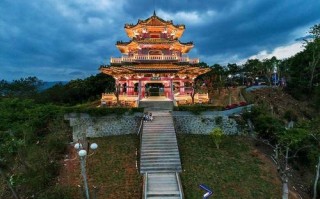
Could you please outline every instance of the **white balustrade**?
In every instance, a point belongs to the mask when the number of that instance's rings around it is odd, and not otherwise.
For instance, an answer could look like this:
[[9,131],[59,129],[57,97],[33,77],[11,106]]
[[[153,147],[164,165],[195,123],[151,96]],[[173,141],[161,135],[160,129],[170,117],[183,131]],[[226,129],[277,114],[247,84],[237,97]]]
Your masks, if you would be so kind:
[[142,61],[149,60],[176,60],[180,62],[187,62],[192,64],[199,63],[199,59],[197,58],[193,59],[189,59],[189,57],[181,57],[169,55],[135,55],[131,57],[124,56],[120,58],[111,58],[110,63],[117,63],[119,64],[123,62],[130,62],[139,61],[144,60]]

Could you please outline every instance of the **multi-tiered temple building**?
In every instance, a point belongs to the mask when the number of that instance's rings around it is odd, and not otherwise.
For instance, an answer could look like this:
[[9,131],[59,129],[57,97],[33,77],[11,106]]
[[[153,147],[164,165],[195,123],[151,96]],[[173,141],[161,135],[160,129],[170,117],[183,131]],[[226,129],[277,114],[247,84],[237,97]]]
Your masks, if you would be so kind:
[[[185,25],[174,25],[172,21],[166,21],[157,16],[155,11],[153,15],[145,20],[138,20],[138,24],[126,24],[124,28],[128,36],[131,40],[128,42],[117,41],[116,45],[122,54],[122,56],[117,58],[111,58],[110,65],[100,67],[100,71],[114,77],[116,81],[116,85],[120,88],[120,100],[127,102],[131,101],[136,102],[143,100],[149,96],[162,96],[165,100],[183,101],[187,102],[190,97],[190,93],[193,92],[192,85],[195,78],[200,75],[209,71],[211,69],[199,67],[199,58],[190,58],[186,55],[194,46],[192,42],[183,43],[179,40],[185,29]],[[111,94],[103,94],[102,99],[103,103],[115,100]],[[207,95],[202,95],[202,98],[206,98]],[[201,98],[197,94],[196,98]]]

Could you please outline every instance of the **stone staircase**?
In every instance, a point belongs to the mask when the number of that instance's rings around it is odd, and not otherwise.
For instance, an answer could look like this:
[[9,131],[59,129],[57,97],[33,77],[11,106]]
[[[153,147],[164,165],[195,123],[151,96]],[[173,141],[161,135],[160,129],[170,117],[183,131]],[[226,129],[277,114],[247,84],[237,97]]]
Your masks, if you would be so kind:
[[181,165],[179,152],[177,142],[175,131],[173,123],[173,119],[171,115],[168,111],[151,111],[153,115],[154,119],[152,122],[144,122],[141,142],[140,167],[140,173],[153,172],[181,172]]
[[139,107],[147,108],[147,110],[172,110],[173,108],[173,102],[171,101],[140,101],[139,103]]
[[182,171],[180,158],[172,116],[170,112],[163,110],[161,111],[149,110],[153,115],[154,120],[151,122],[144,122],[141,140],[140,163],[140,173],[144,174],[144,188],[143,199],[183,199],[183,192],[178,172]]
[[179,199],[183,198],[182,189],[179,176],[177,173],[152,173],[148,174],[147,172],[144,179],[145,183],[144,190],[144,194],[143,198],[148,199]]

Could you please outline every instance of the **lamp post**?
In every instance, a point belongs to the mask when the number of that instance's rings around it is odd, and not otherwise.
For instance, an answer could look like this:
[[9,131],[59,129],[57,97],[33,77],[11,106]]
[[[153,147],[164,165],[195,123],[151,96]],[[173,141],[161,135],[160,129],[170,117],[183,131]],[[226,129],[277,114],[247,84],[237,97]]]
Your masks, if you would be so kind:
[[228,105],[230,106],[232,104],[231,95],[231,88],[230,88],[232,85],[232,77],[233,77],[230,73],[228,76],[228,81],[227,85],[228,95],[229,101]]
[[[82,144],[78,142],[78,143],[75,144],[74,147],[78,152],[79,158],[80,158],[81,172],[83,179],[84,183],[84,187],[85,191],[86,199],[90,199],[90,197],[88,185],[86,171],[86,163],[87,151],[84,149]],[[99,147],[98,146],[96,143],[92,143],[90,146],[90,149],[95,150]]]

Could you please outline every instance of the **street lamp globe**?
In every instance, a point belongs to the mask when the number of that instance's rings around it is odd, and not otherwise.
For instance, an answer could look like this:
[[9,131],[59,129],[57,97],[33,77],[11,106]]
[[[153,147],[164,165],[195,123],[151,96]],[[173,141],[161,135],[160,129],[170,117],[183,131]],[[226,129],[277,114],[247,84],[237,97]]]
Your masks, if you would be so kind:
[[76,143],[74,146],[75,149],[80,150],[78,149],[82,148],[82,144],[80,143]]
[[90,146],[90,147],[92,150],[96,150],[98,147],[99,146],[95,143],[92,143]]
[[87,155],[87,151],[83,149],[78,152],[78,153],[80,157],[85,157]]

